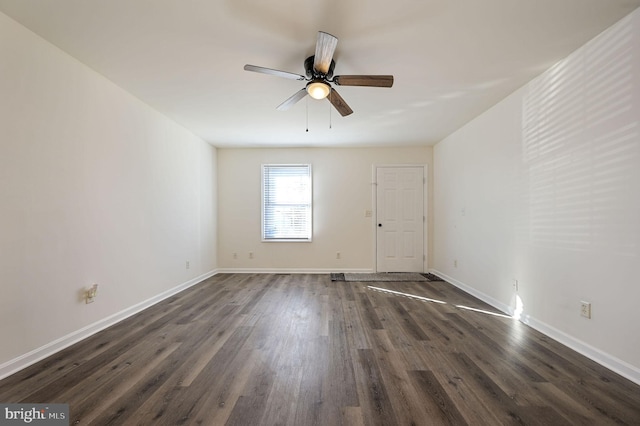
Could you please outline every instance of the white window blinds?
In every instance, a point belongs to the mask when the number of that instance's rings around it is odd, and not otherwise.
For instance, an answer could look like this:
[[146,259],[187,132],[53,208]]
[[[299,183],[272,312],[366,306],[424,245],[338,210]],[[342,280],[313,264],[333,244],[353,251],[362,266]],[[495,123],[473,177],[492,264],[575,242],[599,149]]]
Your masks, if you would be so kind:
[[312,177],[310,164],[292,165],[262,165],[262,241],[311,241],[312,237]]

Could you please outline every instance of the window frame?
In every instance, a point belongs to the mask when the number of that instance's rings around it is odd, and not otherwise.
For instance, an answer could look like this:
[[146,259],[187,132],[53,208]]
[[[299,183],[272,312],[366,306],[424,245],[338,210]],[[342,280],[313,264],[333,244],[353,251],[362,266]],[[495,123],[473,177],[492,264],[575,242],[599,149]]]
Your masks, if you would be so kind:
[[[273,242],[313,242],[313,180],[312,165],[309,163],[267,163],[261,165],[261,241],[270,243]],[[308,172],[307,174],[309,181],[308,203],[304,204],[308,209],[308,220],[309,234],[308,238],[280,237],[267,237],[265,216],[267,203],[266,197],[266,175],[265,171],[270,168],[274,169],[280,167],[280,168],[289,167],[302,167],[307,168]]]

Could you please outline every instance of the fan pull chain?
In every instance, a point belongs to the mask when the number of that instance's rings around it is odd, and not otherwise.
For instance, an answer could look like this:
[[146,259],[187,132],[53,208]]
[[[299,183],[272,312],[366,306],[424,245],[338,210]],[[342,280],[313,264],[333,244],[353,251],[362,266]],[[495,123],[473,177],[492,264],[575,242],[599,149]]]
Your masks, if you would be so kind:
[[308,96],[305,97],[306,105],[306,130],[307,134],[309,132],[309,128],[308,123],[309,122],[308,117],[309,117],[308,110]]
[[331,101],[332,89],[329,93],[329,101],[330,99],[329,106],[329,129],[332,129],[332,103]]

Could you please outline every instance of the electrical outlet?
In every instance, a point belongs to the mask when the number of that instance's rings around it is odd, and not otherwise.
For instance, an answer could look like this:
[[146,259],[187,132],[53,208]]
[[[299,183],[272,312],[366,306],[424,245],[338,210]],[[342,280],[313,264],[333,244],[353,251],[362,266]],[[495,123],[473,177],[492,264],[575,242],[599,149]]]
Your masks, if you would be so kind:
[[519,284],[517,279],[515,280],[514,281],[514,289],[517,293],[519,286],[518,288]]
[[454,268],[457,268],[458,266],[458,260],[456,259],[457,260],[453,260],[453,264]]
[[341,254],[340,252],[336,252],[336,259],[341,259]]
[[233,259],[237,259],[238,258],[238,254],[236,253],[232,253],[232,255]]
[[253,252],[249,252],[249,259],[253,259],[254,258],[254,254]]
[[580,304],[580,315],[586,318],[591,318],[591,302],[581,301]]
[[186,269],[190,269],[190,261],[186,261]]

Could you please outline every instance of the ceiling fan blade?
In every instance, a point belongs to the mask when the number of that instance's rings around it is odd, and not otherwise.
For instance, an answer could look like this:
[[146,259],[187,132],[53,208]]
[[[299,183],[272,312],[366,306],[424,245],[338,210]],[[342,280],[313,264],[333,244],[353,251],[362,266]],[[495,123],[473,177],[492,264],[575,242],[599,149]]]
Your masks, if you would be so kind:
[[335,89],[332,88],[328,97],[328,99],[330,102],[343,117],[349,115],[353,113],[353,111]]
[[285,78],[297,80],[305,80],[305,77],[301,75],[284,71],[277,70],[268,68],[251,65],[248,64],[244,66],[244,70],[249,71],[272,75]]
[[297,92],[289,98],[286,100],[276,108],[277,110],[284,111],[289,109],[296,103],[305,97],[307,94],[306,88],[304,88]]
[[342,76],[335,76],[333,81],[338,85],[343,86],[357,86],[380,87],[392,87],[393,85],[394,79],[392,75],[344,75]]
[[328,74],[331,63],[336,47],[338,39],[334,36],[325,32],[319,31],[317,39],[313,68],[318,72],[322,74]]

